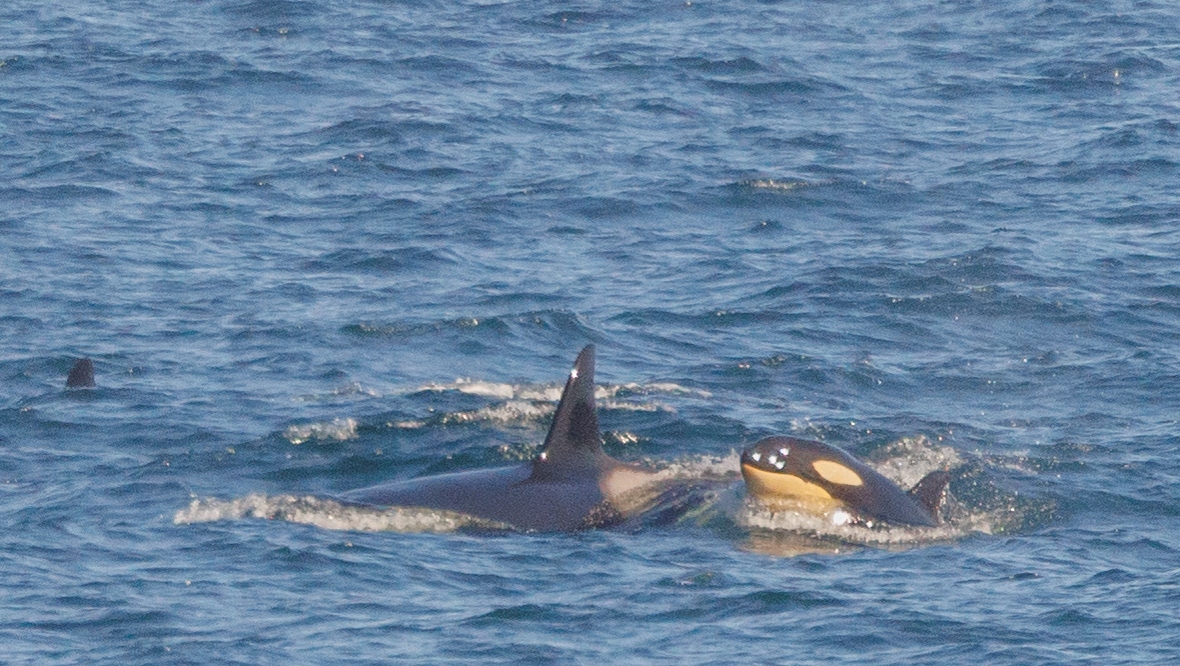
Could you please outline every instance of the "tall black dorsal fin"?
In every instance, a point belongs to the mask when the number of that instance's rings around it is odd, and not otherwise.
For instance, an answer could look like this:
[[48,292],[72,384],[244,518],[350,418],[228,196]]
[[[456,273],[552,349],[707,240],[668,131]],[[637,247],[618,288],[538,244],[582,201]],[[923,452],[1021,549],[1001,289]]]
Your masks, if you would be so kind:
[[94,366],[91,358],[82,358],[76,362],[67,375],[66,388],[87,388],[95,386],[94,373]]
[[563,469],[575,469],[594,464],[603,453],[594,395],[595,345],[586,345],[578,356],[568,378],[541,453],[534,466],[534,475],[556,473]]
[[935,470],[924,477],[909,491],[909,495],[913,498],[927,510],[936,523],[941,523],[940,508],[945,498],[950,476],[948,472],[941,470]]

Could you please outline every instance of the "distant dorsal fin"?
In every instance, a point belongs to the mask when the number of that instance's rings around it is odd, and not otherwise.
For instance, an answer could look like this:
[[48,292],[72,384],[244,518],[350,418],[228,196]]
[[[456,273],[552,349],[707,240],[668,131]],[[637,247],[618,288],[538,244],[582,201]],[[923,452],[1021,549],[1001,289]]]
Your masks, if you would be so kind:
[[941,523],[940,508],[945,498],[950,476],[948,472],[941,470],[935,470],[924,477],[909,491],[909,495],[921,504],[930,514],[936,523]]
[[82,358],[76,362],[67,375],[66,388],[89,388],[95,386],[94,373],[94,366],[91,358]]
[[534,463],[534,476],[560,475],[563,471],[593,466],[603,454],[594,394],[595,347],[591,344],[586,346],[578,356],[564,389],[541,453]]

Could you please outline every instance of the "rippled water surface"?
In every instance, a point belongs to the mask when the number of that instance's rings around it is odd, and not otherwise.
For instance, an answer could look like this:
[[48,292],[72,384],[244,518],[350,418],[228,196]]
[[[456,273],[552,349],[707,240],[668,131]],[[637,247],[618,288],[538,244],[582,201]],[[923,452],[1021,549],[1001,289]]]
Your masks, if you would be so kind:
[[[1173,663],[1180,652],[1180,217],[1180,9],[1166,2],[690,2],[552,3],[235,1],[15,3],[0,9],[0,662],[40,664],[541,663]],[[818,439],[849,449],[906,486],[938,466],[952,471],[949,525],[933,531],[826,527],[820,520],[744,506],[737,483],[682,520],[571,534],[516,534],[441,513],[347,509],[324,499],[338,492],[416,475],[507,464],[536,454],[573,356],[589,342],[598,344],[598,398],[608,453],[679,478],[734,481],[739,450],[770,433]],[[83,355],[95,359],[97,388],[65,391],[65,373]]]

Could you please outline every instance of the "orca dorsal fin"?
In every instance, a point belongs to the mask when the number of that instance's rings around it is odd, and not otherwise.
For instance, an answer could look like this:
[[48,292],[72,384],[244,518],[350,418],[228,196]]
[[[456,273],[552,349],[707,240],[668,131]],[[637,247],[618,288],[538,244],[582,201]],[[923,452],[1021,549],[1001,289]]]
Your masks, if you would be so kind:
[[95,386],[94,371],[94,366],[92,361],[89,357],[78,360],[69,371],[66,381],[66,388],[90,388]]
[[909,495],[915,499],[929,513],[936,523],[941,523],[940,508],[945,498],[950,478],[949,473],[943,470],[935,470],[925,476],[909,491]]
[[563,391],[541,453],[534,462],[534,476],[548,476],[561,475],[563,471],[593,466],[603,454],[594,393],[595,345],[586,345],[578,356]]

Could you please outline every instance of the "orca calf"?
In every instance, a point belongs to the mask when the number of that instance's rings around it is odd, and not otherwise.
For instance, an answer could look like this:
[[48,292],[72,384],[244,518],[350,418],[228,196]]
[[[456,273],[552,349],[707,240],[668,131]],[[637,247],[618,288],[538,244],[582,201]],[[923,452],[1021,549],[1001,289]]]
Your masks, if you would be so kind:
[[66,388],[90,388],[95,387],[94,370],[94,366],[91,358],[82,358],[76,362],[69,372],[66,381]]
[[638,490],[653,480],[654,472],[616,460],[603,452],[594,396],[595,346],[587,345],[579,355],[566,383],[541,453],[528,463],[510,466],[422,477],[346,492],[339,497],[346,503],[382,507],[418,507],[451,511],[512,526],[520,530],[569,531],[617,524],[648,506]]
[[767,437],[741,454],[741,470],[749,495],[772,508],[798,508],[821,514],[841,508],[856,522],[868,523],[877,520],[897,525],[935,526],[941,523],[939,508],[945,496],[950,474],[939,469],[927,475],[907,493],[890,480],[839,448],[819,442],[786,437]]

